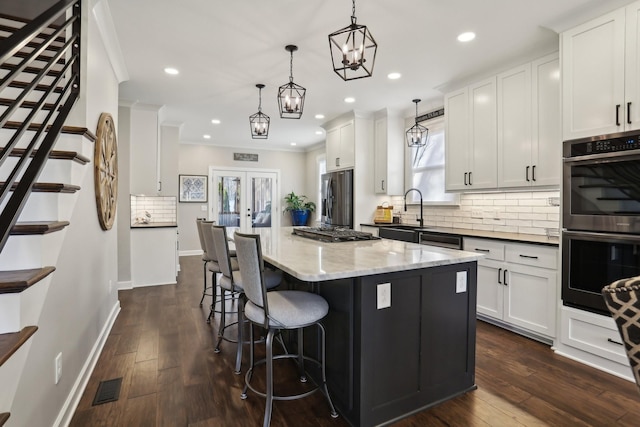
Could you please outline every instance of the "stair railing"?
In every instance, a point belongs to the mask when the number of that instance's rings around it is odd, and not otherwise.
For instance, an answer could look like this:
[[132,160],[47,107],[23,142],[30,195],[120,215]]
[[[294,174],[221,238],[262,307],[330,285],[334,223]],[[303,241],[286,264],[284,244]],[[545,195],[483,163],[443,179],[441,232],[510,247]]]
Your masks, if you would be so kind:
[[[0,252],[4,246],[31,192],[33,186],[45,165],[46,161],[58,138],[74,104],[79,97],[80,87],[80,42],[81,0],[60,0],[46,11],[14,32],[10,37],[0,41],[0,70],[7,73],[0,78],[0,95],[8,88],[16,88],[21,91],[9,100],[1,99],[7,107],[0,117],[0,128],[5,132],[12,132],[10,137],[2,136],[8,140],[0,150],[0,168],[4,164],[18,144],[25,137],[26,147],[0,187],[0,206],[4,206],[0,214]],[[25,119],[18,122],[9,121],[18,111],[21,106],[32,109]],[[45,119],[38,123],[34,121],[40,112],[48,110]],[[29,75],[35,75],[30,81],[23,81]],[[26,101],[30,95],[37,101]],[[27,131],[33,131],[32,135],[24,136]]]

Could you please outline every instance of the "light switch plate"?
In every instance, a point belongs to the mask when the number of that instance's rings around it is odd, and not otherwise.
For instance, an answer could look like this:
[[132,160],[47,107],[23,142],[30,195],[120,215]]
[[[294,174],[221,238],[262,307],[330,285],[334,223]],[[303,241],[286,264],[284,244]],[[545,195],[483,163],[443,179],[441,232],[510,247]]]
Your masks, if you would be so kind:
[[383,283],[377,285],[377,309],[382,309],[391,307],[391,283]]
[[456,273],[456,293],[463,293],[467,291],[467,272],[465,271],[460,271]]

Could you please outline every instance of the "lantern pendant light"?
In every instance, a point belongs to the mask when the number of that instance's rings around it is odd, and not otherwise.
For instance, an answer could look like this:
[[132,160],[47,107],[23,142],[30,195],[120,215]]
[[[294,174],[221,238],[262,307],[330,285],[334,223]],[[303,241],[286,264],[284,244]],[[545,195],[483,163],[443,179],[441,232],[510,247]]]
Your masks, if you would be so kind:
[[278,94],[278,100],[280,116],[282,118],[300,119],[303,112],[306,90],[305,88],[293,82],[293,74],[292,70],[293,66],[293,52],[297,51],[298,47],[294,45],[288,45],[284,48],[290,53],[290,72],[289,83],[286,84],[279,87]]
[[410,128],[406,133],[406,140],[409,147],[423,147],[427,145],[429,129],[419,124],[418,123],[418,103],[422,100],[418,99],[411,100],[416,104],[416,118],[415,125]]
[[254,114],[249,117],[250,123],[251,135],[253,139],[267,139],[269,130],[270,122],[270,118],[266,114],[262,113],[261,108],[261,92],[265,85],[263,84],[256,84],[256,86],[259,90],[259,105],[258,112]]
[[352,9],[351,24],[329,35],[330,51],[334,70],[344,81],[369,77],[372,75],[376,57],[377,45],[373,37],[367,27],[356,23],[355,9],[355,0],[352,0]]

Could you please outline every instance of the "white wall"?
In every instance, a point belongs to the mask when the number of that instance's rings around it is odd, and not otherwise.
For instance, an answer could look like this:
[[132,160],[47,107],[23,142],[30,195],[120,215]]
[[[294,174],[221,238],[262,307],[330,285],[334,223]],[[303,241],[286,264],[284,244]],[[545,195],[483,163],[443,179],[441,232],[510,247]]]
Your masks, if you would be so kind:
[[[108,318],[118,304],[115,288],[110,293],[109,282],[117,279],[117,245],[115,228],[107,232],[103,231],[98,223],[94,192],[93,171],[89,169],[81,185],[82,189],[77,196],[77,204],[66,233],[62,251],[57,264],[39,323],[39,329],[34,336],[26,367],[17,390],[7,427],[20,426],[49,426],[53,425],[91,353]],[[76,126],[85,126],[95,132],[100,112],[110,112],[117,123],[118,84],[107,59],[102,42],[89,12],[85,10],[83,14],[90,22],[84,28],[83,46],[88,66],[87,83],[82,89],[90,102],[85,105],[77,104],[75,108],[84,110],[84,114],[75,114],[74,117],[87,116],[87,123],[73,122],[68,124]],[[62,351],[63,368],[62,379],[58,385],[54,385],[54,357]],[[87,168],[93,168],[93,164],[88,164]]]
[[[269,169],[280,170],[281,188],[280,200],[288,193],[293,191],[299,194],[306,194],[307,189],[306,178],[307,161],[305,152],[275,151],[237,149],[226,147],[219,147],[189,144],[180,144],[179,151],[179,157],[178,174],[203,175],[208,175],[210,166],[228,167],[252,169]],[[180,253],[188,253],[201,250],[195,222],[197,218],[207,217],[207,212],[200,209],[207,204],[179,203],[178,210],[178,225]],[[258,154],[259,162],[233,161],[233,152],[249,152]],[[281,219],[281,225],[285,226],[291,224],[289,216],[284,215]]]

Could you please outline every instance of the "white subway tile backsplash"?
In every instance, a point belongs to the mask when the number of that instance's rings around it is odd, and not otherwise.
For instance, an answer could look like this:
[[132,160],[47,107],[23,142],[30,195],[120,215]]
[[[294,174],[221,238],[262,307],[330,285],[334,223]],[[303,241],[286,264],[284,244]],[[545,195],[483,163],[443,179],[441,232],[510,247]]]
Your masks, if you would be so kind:
[[177,208],[175,196],[142,196],[130,195],[131,215],[131,224],[138,222],[158,223],[159,222],[177,222]]
[[[549,206],[549,198],[559,198],[559,191],[545,191],[539,192],[531,191],[529,192],[501,193],[484,193],[464,194],[460,195],[460,205],[456,207],[424,207],[424,213],[425,225],[430,226],[524,233],[528,234],[545,235],[548,229],[559,229],[560,213],[559,206]],[[407,212],[401,211],[402,223],[416,224],[419,216],[419,206],[411,205]],[[403,205],[401,199],[394,201],[394,205]],[[480,215],[480,218],[473,218],[471,214]]]

